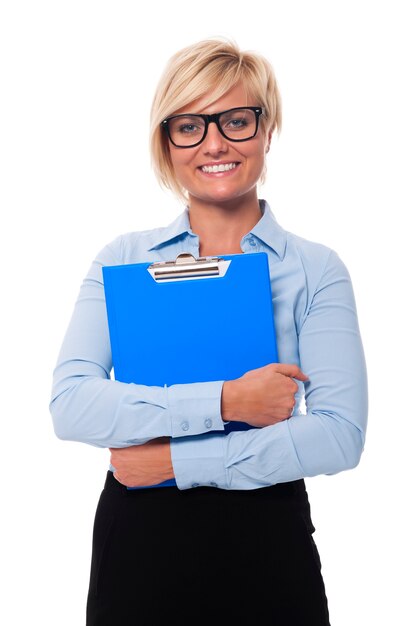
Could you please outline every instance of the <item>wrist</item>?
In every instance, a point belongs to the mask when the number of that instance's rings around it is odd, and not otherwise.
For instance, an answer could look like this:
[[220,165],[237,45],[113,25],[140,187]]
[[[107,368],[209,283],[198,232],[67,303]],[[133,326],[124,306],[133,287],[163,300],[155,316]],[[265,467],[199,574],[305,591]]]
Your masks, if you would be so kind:
[[235,381],[231,380],[232,381],[225,381],[222,388],[221,401],[221,415],[223,421],[232,421],[236,420],[236,405],[237,397],[236,386]]
[[175,478],[174,470],[173,466],[171,448],[171,443],[169,440],[166,445],[167,445],[167,456],[168,460],[167,467],[167,472],[168,474],[167,479],[171,479]]

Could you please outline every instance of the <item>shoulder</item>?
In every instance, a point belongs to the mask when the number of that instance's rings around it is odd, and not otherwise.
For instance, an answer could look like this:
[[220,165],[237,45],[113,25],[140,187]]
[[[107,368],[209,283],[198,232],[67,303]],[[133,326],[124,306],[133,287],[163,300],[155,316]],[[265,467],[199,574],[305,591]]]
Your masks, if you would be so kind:
[[107,244],[100,253],[100,255],[105,254],[106,258],[113,261],[113,264],[125,264],[151,261],[155,259],[157,249],[172,241],[176,241],[189,228],[185,211],[173,222],[165,226],[161,226],[145,230],[126,232],[120,234]]
[[293,247],[297,252],[307,274],[313,274],[318,284],[324,277],[331,275],[342,275],[349,277],[348,269],[337,251],[333,248],[319,242],[307,239],[290,232],[288,234],[288,245]]
[[291,256],[296,257],[307,288],[309,305],[317,293],[338,293],[338,297],[342,298],[347,292],[350,298],[353,288],[350,273],[345,263],[335,249],[316,241],[309,240],[293,233],[287,232],[287,253]]
[[167,227],[157,227],[152,229],[137,231],[126,232],[118,235],[108,246],[116,252],[120,263],[126,263],[135,262],[140,259],[143,260],[154,247],[165,238],[167,231]]
[[267,220],[266,224],[268,232],[269,245],[278,252],[281,260],[287,267],[290,274],[296,275],[308,285],[310,292],[316,290],[328,274],[348,276],[347,268],[335,249],[321,242],[301,236],[284,228],[279,224],[275,215],[266,201],[264,200]]
[[334,251],[328,246],[316,241],[308,239],[284,228],[273,210],[266,200],[260,200],[263,211],[263,218],[260,223],[259,233],[261,238],[276,252],[282,261],[296,265],[300,262],[308,267],[323,267],[327,262]]
[[290,231],[286,231],[287,239],[287,246],[297,251],[300,256],[323,262],[326,262],[328,258],[334,251],[332,248],[320,242],[308,239],[301,236]]

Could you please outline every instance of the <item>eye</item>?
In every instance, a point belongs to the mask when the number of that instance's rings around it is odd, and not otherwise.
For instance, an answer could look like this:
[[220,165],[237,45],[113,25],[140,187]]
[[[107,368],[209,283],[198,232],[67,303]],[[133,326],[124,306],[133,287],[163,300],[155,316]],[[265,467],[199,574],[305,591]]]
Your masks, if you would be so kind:
[[246,127],[248,125],[248,121],[244,117],[241,117],[230,120],[227,124],[227,126],[233,129],[234,128],[238,129]]
[[256,134],[257,127],[256,122],[256,115],[254,109],[249,107],[244,107],[240,108],[232,109],[221,114],[220,118],[220,122],[223,134],[229,139],[236,141],[243,141],[252,137]]
[[189,115],[191,116],[183,116],[175,117],[171,120],[170,125],[170,129],[171,133],[175,134],[182,137],[187,136],[200,135],[204,130],[204,120],[196,116]]
[[175,130],[180,133],[183,134],[191,134],[195,133],[200,132],[201,128],[196,124],[189,123],[185,124],[180,124]]

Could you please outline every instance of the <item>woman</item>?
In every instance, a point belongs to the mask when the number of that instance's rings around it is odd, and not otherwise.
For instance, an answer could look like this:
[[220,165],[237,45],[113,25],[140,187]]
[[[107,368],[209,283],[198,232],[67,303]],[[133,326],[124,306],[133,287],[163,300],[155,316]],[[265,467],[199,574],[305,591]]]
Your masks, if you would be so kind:
[[[257,186],[264,178],[267,153],[274,133],[281,128],[280,95],[271,65],[259,54],[240,51],[234,42],[215,38],[189,46],[172,56],[157,88],[151,113],[151,153],[158,180],[185,200],[185,210],[169,227],[119,236],[99,253],[83,283],[54,374],[51,410],[57,437],[111,448],[111,464],[96,512],[87,617],[88,626],[152,624],[281,624],[287,626],[328,626],[329,614],[304,477],[335,473],[356,467],[363,451],[367,416],[366,370],[350,278],[347,269],[334,251],[285,231],[279,226],[266,200],[258,199]],[[125,384],[109,379],[112,366],[101,267],[107,265],[174,260],[181,251],[203,256],[260,251],[268,254],[280,362],[251,371],[236,380],[179,385],[164,388]],[[259,428],[227,434],[209,434],[207,424],[216,432],[235,419]],[[175,477],[178,488],[126,489],[154,485]],[[190,426],[187,432],[180,428],[185,418]]]

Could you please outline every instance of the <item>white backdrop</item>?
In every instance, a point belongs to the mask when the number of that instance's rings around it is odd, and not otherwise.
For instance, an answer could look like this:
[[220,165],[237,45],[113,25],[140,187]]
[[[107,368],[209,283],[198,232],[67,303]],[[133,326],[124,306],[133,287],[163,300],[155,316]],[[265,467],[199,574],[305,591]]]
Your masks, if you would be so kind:
[[416,94],[416,25],[411,2],[304,0],[260,4],[252,1],[196,3],[183,0],[168,4],[123,0],[7,1],[0,4],[1,293],[2,467],[1,557],[3,576],[0,622],[9,626],[39,623],[45,626],[82,626],[84,618],[94,512],[109,460],[109,451],[56,439],[48,409],[53,367],[82,280],[96,252],[120,233],[168,224],[183,209],[176,199],[159,189],[153,178],[148,157],[148,117],[153,90],[169,56],[184,46],[217,34],[234,38],[241,47],[265,54],[275,68],[283,99],[283,130],[268,154],[268,180],[258,195],[268,199],[279,222],[286,229],[334,248],[349,267],[354,286],[369,375],[370,411],[366,448],[358,468],[341,474],[306,479],[329,602],[332,626],[415,625],[416,517],[413,512],[415,431],[413,360],[416,347],[413,296],[416,283],[411,214],[416,208],[417,99]]

